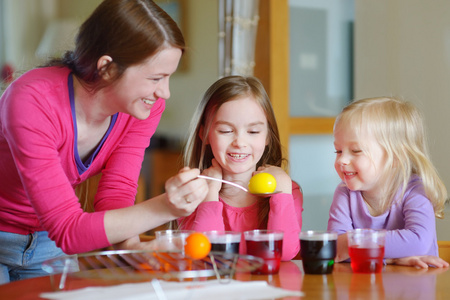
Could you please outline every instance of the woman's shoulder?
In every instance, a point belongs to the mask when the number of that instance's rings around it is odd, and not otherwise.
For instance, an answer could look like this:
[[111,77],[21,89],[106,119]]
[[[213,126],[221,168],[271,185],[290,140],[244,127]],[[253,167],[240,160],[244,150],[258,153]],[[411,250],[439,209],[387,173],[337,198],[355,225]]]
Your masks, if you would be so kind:
[[44,111],[58,111],[60,108],[67,109],[65,98],[68,99],[68,77],[70,70],[66,68],[54,67],[46,67],[31,70],[23,74],[11,83],[2,95],[1,109],[13,113],[13,110],[19,114],[29,113],[35,110],[36,107]]
[[25,84],[45,82],[54,82],[58,79],[62,79],[66,80],[71,70],[65,67],[39,67],[41,68],[36,68],[28,71],[24,73],[15,80],[12,84]]
[[48,95],[49,96],[53,94],[58,95],[63,91],[68,89],[68,76],[70,72],[69,68],[53,67],[44,67],[42,68],[38,68],[27,71],[12,82],[5,91],[3,94],[9,96],[6,98],[12,98],[19,97],[22,99],[28,99],[27,95],[36,95],[35,100],[43,100],[44,97],[38,96],[37,95]]

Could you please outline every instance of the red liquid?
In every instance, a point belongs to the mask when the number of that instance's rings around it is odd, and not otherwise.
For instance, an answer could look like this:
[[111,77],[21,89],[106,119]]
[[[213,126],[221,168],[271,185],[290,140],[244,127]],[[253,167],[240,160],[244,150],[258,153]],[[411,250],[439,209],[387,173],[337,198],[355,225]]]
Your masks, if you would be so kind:
[[264,259],[264,264],[258,269],[252,272],[252,274],[276,274],[279,270],[282,252],[282,240],[259,241],[246,240],[247,254],[262,258]]
[[350,246],[349,249],[349,253],[351,260],[351,265],[353,272],[358,273],[379,273],[382,271],[383,265],[384,250],[385,250],[384,246],[380,246],[377,248],[359,248],[356,246]]

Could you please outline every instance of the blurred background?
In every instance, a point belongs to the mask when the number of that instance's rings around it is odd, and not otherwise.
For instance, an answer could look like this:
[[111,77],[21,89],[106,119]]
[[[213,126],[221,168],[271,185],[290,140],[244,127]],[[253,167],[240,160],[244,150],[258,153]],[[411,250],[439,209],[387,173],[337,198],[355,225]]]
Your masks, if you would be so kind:
[[[353,99],[378,96],[400,96],[412,102],[422,110],[425,116],[432,158],[447,187],[450,188],[450,161],[448,157],[450,142],[447,120],[450,109],[450,2],[446,0],[381,0],[375,1],[326,0],[157,0],[178,22],[186,38],[188,49],[179,69],[171,79],[171,97],[144,161],[139,189],[139,201],[162,192],[164,181],[180,169],[180,152],[186,138],[189,123],[197,104],[208,87],[222,75],[232,73],[253,74],[262,80],[272,100],[279,124],[292,178],[302,186],[304,193],[303,229],[326,229],[329,208],[334,190],[339,181],[334,169],[334,154],[332,125],[341,108]],[[97,0],[0,0],[0,62],[3,89],[15,77],[72,47],[77,28],[89,15],[101,1]],[[450,240],[448,217],[438,221],[438,239]],[[234,8],[243,15],[230,15],[230,7]],[[229,31],[226,22],[231,22],[237,31]],[[244,67],[238,66],[238,60]]]

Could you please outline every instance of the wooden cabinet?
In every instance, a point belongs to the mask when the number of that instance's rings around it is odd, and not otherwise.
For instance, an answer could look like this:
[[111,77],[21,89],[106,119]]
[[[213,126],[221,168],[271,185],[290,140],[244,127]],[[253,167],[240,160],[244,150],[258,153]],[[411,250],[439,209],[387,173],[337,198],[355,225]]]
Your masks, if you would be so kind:
[[[94,212],[94,206],[93,206],[95,195],[97,191],[98,185],[102,174],[99,174],[90,178],[78,186],[75,191],[79,199],[80,204],[84,211],[89,212]],[[138,185],[136,197],[136,203],[142,202],[142,201],[146,200],[146,192],[147,188],[145,180],[143,176],[139,176]]]
[[147,180],[149,189],[149,197],[151,198],[161,194],[165,192],[165,182],[171,177],[177,174],[182,167],[182,155],[180,151],[167,149],[155,149],[150,151],[149,152],[149,166],[144,166],[150,168],[149,177]]

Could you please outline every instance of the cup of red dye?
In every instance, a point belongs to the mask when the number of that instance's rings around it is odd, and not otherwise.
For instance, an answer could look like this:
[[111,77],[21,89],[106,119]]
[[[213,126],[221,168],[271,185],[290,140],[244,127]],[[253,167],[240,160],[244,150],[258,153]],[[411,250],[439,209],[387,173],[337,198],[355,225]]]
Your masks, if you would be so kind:
[[354,230],[347,232],[348,238],[348,247],[352,271],[356,273],[381,273],[384,265],[383,261],[385,249],[385,236],[386,232],[385,230],[363,229],[354,229]]
[[270,230],[253,230],[249,231],[244,231],[245,242],[246,241],[247,254],[250,255],[262,258],[264,261],[263,265],[259,268],[252,272],[252,274],[261,274],[265,275],[270,274],[277,274],[279,271],[282,253],[283,237],[284,233],[282,231]]

